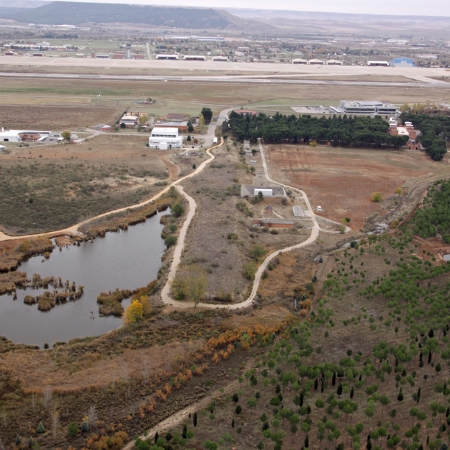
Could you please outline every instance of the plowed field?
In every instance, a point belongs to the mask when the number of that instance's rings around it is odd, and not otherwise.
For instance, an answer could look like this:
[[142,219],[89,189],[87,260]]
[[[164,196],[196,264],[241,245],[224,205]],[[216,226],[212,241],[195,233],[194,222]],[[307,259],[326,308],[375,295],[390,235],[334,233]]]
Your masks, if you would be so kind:
[[350,227],[355,230],[360,229],[368,216],[380,210],[384,204],[371,202],[372,192],[381,192],[384,200],[393,196],[397,187],[401,187],[407,180],[420,178],[425,179],[430,178],[448,168],[447,163],[434,163],[424,153],[388,150],[352,149],[290,145],[273,145],[267,147],[266,152],[274,178],[305,190],[311,201],[313,207],[322,206],[323,210],[322,216],[338,221],[346,217],[351,219]]

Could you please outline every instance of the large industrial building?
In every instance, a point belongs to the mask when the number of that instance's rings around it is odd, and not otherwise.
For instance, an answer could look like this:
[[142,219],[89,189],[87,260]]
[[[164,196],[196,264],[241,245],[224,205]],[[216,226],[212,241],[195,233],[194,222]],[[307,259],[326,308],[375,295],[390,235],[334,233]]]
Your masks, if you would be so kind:
[[398,67],[415,67],[415,63],[411,58],[401,57],[402,58],[397,58],[392,60],[390,63],[391,66]]
[[183,143],[183,137],[179,135],[179,130],[176,128],[169,128],[155,127],[152,131],[149,140],[149,148],[155,148],[161,150],[167,150],[173,148],[178,148],[182,147]]
[[394,105],[385,103],[378,101],[351,101],[341,100],[338,108],[346,114],[364,114],[368,115],[375,114],[388,115],[392,115],[397,113],[397,109]]

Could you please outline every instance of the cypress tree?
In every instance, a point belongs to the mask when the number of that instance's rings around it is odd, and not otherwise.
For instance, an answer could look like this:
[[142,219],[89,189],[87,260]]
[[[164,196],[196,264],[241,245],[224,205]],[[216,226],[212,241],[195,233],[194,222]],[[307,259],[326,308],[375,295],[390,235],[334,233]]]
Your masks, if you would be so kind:
[[354,387],[352,386],[350,393],[350,399],[353,399],[354,395]]
[[340,396],[342,394],[343,388],[341,383],[339,383],[337,390],[337,395]]
[[157,442],[159,437],[159,433],[157,432],[156,431],[154,438],[155,445],[156,443]]
[[432,352],[430,349],[428,356],[428,364],[430,364],[432,359]]
[[195,428],[197,425],[197,412],[195,412],[193,418],[193,424]]
[[401,387],[398,395],[397,398],[398,401],[403,401],[404,397],[403,394],[402,389]]
[[232,420],[231,426],[233,429],[235,425],[234,418]]
[[182,435],[183,439],[186,439],[187,435],[187,425],[185,424],[184,423],[183,428]]
[[332,378],[332,386],[335,386],[336,382],[336,373],[334,370]]

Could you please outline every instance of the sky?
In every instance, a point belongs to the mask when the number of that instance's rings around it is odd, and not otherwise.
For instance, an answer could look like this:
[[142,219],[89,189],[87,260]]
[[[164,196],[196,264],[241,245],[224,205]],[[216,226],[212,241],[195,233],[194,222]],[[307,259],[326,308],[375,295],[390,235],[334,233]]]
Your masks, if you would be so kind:
[[305,11],[335,12],[364,14],[407,15],[450,16],[450,2],[447,0],[414,0],[404,1],[382,0],[371,1],[359,0],[278,0],[275,2],[271,0],[180,0],[86,0],[80,1],[88,1],[108,3],[127,3],[153,5],[186,6],[195,7],[203,7],[222,8],[226,7],[241,8],[268,9]]

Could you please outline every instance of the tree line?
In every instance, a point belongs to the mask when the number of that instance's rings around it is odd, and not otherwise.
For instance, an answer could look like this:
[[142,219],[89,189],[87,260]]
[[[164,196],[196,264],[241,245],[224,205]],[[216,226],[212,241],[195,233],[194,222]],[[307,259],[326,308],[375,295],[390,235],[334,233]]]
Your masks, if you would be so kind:
[[408,111],[403,113],[400,117],[403,123],[407,121],[412,122],[417,129],[421,131],[421,135],[419,135],[417,139],[423,146],[427,154],[435,161],[441,161],[446,151],[446,144],[450,137],[450,117],[442,115],[417,114]]
[[446,244],[450,243],[450,180],[443,180],[435,183],[428,192],[423,201],[423,208],[417,210],[416,214],[411,221],[414,233],[424,238],[434,237],[439,233]]
[[408,136],[392,136],[388,134],[389,124],[379,116],[372,118],[363,116],[355,117],[345,115],[329,117],[314,117],[310,115],[305,115],[298,117],[294,115],[287,116],[277,112],[273,117],[261,113],[255,116],[245,115],[232,111],[228,122],[224,122],[222,130],[225,133],[230,132],[238,141],[249,140],[254,143],[258,138],[262,138],[267,142],[311,143],[315,142],[325,144],[330,143],[334,146],[360,146],[382,148],[399,148],[408,142]]

